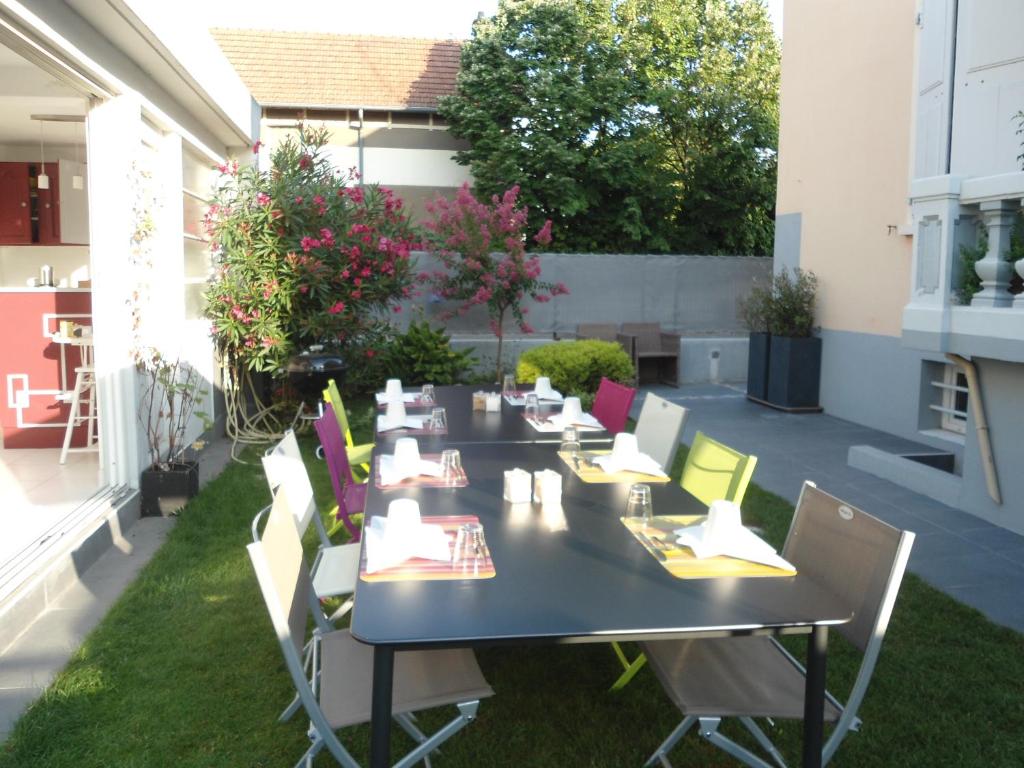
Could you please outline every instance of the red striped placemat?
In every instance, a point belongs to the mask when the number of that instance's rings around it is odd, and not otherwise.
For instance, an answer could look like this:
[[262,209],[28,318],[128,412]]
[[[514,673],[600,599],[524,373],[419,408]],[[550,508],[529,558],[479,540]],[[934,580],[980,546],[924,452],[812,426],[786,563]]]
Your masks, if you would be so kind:
[[[454,566],[449,562],[412,558],[400,565],[370,574],[366,573],[366,555],[364,546],[360,563],[360,579],[369,582],[430,580],[471,580],[492,578],[497,574],[489,552],[478,563],[477,567],[470,566],[464,569],[462,565]],[[475,515],[422,517],[422,523],[440,525],[448,536],[450,548],[454,546],[456,534],[459,527],[468,523],[479,523],[479,518]]]
[[[423,421],[424,426],[419,428],[412,428],[406,427],[388,430],[380,430],[380,420],[383,416],[378,416],[377,426],[377,434],[382,436],[393,435],[401,436],[424,435],[447,435],[449,431],[445,428],[440,430],[432,429],[426,426],[427,420]],[[419,418],[424,418],[420,415],[415,415]]]
[[[375,460],[375,487],[382,490],[411,488],[416,487],[432,487],[459,488],[468,486],[468,478],[464,469],[460,468],[459,476],[453,483],[441,477],[422,475],[404,480],[399,483],[391,485],[386,485],[381,482],[380,475],[380,466],[381,456],[377,456]],[[422,460],[440,463],[441,454],[431,453],[421,455]]]
[[[406,408],[422,408],[433,407],[436,405],[436,401],[432,400],[428,403],[423,402],[422,397],[423,396],[417,395],[413,400],[404,402]],[[387,406],[387,402],[382,403],[378,401],[377,406],[378,410],[386,410]]]

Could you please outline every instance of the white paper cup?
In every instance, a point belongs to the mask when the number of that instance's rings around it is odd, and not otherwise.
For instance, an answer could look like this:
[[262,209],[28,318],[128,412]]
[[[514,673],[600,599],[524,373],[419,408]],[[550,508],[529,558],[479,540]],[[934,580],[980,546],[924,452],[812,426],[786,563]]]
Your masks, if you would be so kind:
[[538,395],[546,395],[550,394],[552,390],[551,386],[550,377],[543,376],[536,378],[534,390]]
[[620,432],[615,436],[612,451],[612,456],[617,459],[627,459],[637,455],[639,452],[637,440],[636,436],[630,433]]
[[389,528],[416,527],[420,522],[420,511],[418,502],[413,499],[397,499],[389,503],[387,519]]
[[733,502],[725,500],[715,500],[710,506],[707,520],[705,524],[706,536],[713,540],[729,536],[741,527],[741,514],[740,507]]
[[392,400],[387,403],[386,416],[386,421],[392,424],[402,421],[406,418],[406,411],[404,401],[400,400]]
[[580,399],[579,397],[566,397],[564,403],[562,411],[563,421],[563,426],[567,426],[579,420],[583,412]]
[[385,395],[389,401],[395,399],[402,400],[403,395],[401,379],[388,379],[385,388]]
[[420,456],[416,438],[399,438],[395,443],[394,464],[396,471],[403,473],[412,472],[418,469],[420,461]]

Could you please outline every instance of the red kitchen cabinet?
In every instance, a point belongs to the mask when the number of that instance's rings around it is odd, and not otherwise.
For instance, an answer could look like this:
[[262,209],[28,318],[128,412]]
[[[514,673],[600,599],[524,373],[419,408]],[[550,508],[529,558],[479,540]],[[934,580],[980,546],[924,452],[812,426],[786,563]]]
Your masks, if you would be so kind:
[[0,244],[32,244],[32,228],[30,200],[29,167],[28,163],[4,162],[0,164]]
[[45,163],[45,171],[49,180],[49,186],[46,190],[38,188],[37,177],[40,164],[29,164],[30,209],[38,227],[34,227],[32,242],[44,245],[61,245],[59,197],[59,171],[57,163]]

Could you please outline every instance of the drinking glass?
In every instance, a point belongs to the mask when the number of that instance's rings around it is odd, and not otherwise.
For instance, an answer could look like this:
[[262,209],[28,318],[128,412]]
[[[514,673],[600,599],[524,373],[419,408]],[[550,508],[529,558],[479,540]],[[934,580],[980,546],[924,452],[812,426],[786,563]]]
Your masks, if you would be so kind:
[[568,426],[563,431],[560,452],[568,455],[571,460],[578,461],[578,457],[581,450],[578,429],[574,426]]
[[425,405],[431,404],[435,402],[435,390],[434,385],[429,383],[422,385],[421,396],[421,403]]
[[641,521],[645,527],[653,521],[653,506],[651,496],[651,489],[649,485],[645,484],[635,484],[630,487],[627,503],[626,517]]
[[525,399],[525,404],[524,415],[529,420],[537,420],[539,416],[539,399],[536,393],[531,392],[526,394]]
[[441,432],[446,431],[447,427],[446,412],[445,407],[437,407],[432,409],[429,425],[430,431]]
[[486,557],[488,552],[484,538],[483,526],[479,523],[465,523],[457,531],[455,544],[452,555],[452,562],[453,568],[460,565],[464,571],[471,567],[475,572]]
[[449,485],[453,485],[461,479],[462,474],[460,450],[456,449],[444,449],[441,455],[441,468],[443,480]]
[[503,378],[502,394],[510,397],[514,396],[516,389],[516,379],[514,374],[505,374]]

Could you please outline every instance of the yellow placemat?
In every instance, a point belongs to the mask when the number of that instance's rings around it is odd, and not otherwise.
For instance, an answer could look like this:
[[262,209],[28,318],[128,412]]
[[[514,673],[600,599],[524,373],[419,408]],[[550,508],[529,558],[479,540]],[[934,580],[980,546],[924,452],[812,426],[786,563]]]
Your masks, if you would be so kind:
[[568,454],[560,452],[558,454],[561,459],[574,473],[578,477],[585,482],[590,483],[667,483],[671,478],[631,471],[625,471],[614,473],[608,473],[599,466],[587,464],[582,461],[583,456],[591,457],[609,454],[611,450],[582,452],[579,468],[576,467]]
[[[619,518],[623,524],[649,553],[676,578],[697,579],[728,577],[783,577],[796,575],[796,571],[789,571],[761,564],[724,556],[700,559],[696,558],[688,547],[680,547],[675,544],[675,536],[670,533],[676,528],[700,522],[704,516],[696,515],[655,516],[652,523],[645,526],[639,521],[631,518]],[[655,551],[662,551],[666,556],[665,561],[657,557]],[[666,548],[656,547],[656,542],[668,544]]]

